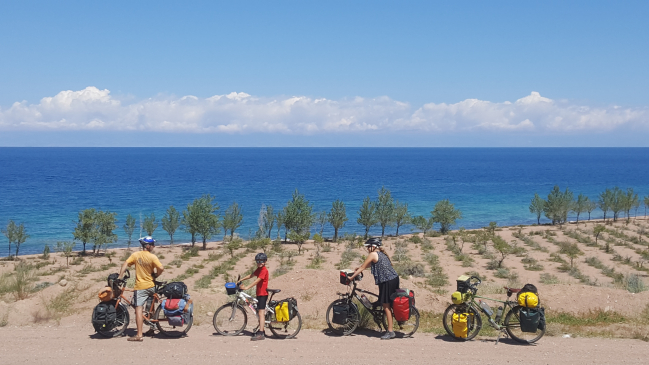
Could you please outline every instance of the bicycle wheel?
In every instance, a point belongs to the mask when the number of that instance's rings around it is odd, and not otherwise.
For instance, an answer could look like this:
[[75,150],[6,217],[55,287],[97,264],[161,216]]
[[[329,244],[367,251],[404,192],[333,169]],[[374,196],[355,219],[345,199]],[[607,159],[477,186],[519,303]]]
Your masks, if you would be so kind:
[[537,328],[536,332],[524,332],[521,330],[520,323],[519,313],[522,307],[518,306],[514,306],[507,314],[505,318],[504,325],[509,336],[517,342],[531,344],[539,340],[543,336],[545,332],[545,328],[541,330]]
[[[473,307],[466,304],[452,304],[445,310],[443,318],[443,325],[447,333],[456,340],[467,341],[473,339],[480,332],[482,324],[481,315]],[[467,337],[459,337],[455,336],[452,326],[452,317],[455,312],[460,313],[468,313],[470,319],[467,324],[468,326]]]
[[[410,318],[406,321],[397,321],[393,316],[393,329],[394,331],[402,334],[402,336],[396,336],[399,337],[411,337],[417,330],[419,325],[420,315],[416,307],[412,306],[410,308]],[[387,319],[384,315],[382,318],[383,325],[386,330],[388,329]]]
[[[348,299],[338,299],[331,303],[327,310],[326,315],[326,320],[329,327],[335,334],[342,335],[349,335],[355,331],[358,326],[360,322],[360,315],[356,306]],[[332,322],[333,316],[333,309],[334,305],[339,306],[348,306],[349,308],[348,315],[345,324],[337,324]]]
[[107,338],[111,338],[121,336],[127,328],[130,321],[130,316],[128,311],[128,307],[124,304],[120,302],[116,309],[116,318],[115,325],[109,330],[104,330],[96,332],[102,336]]
[[239,305],[233,305],[233,303],[227,303],[216,310],[213,319],[213,324],[216,331],[220,334],[226,336],[233,336],[242,333],[247,324],[247,314],[244,308]]
[[269,322],[268,327],[275,337],[282,339],[290,339],[296,337],[299,332],[301,328],[302,323],[301,316],[297,310],[294,317],[287,322]]
[[185,336],[192,326],[193,322],[193,314],[185,315],[188,317],[186,322],[183,326],[177,327],[169,324],[169,321],[164,312],[162,305],[159,305],[156,310],[153,316],[154,322],[158,330],[163,334],[169,337],[177,338],[180,337]]

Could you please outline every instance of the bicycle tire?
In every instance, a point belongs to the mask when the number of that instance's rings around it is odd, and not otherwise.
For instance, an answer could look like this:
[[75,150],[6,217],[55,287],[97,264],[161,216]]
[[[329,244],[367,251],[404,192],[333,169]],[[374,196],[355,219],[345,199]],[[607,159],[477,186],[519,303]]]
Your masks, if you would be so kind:
[[[246,327],[247,323],[247,314],[245,310],[242,306],[238,305],[233,306],[233,303],[227,303],[217,309],[213,317],[213,326],[218,333],[225,336],[233,336],[241,334]],[[235,312],[234,319],[230,322],[230,316],[231,318],[233,307]],[[243,318],[243,322],[240,324],[234,321],[238,318]],[[232,329],[227,329],[225,323],[232,327]]]
[[[416,307],[412,306],[410,308],[410,316],[407,321],[397,322],[393,315],[393,329],[395,332],[399,332],[403,334],[403,336],[398,336],[406,338],[410,337],[417,331],[420,321],[420,315]],[[387,330],[388,326],[387,322],[387,318],[383,314],[382,319],[384,328]],[[397,331],[395,326],[398,326],[400,330]],[[403,331],[405,327],[406,331]]]
[[128,326],[130,322],[130,315],[128,311],[128,307],[120,302],[116,309],[116,325],[109,330],[103,331],[97,331],[100,335],[107,338],[111,338],[121,336],[124,332]]
[[534,343],[544,336],[545,328],[542,330],[537,329],[537,331],[533,333],[529,332],[522,332],[520,329],[520,320],[518,314],[522,307],[520,306],[516,306],[507,313],[505,318],[504,325],[507,332],[511,338],[520,343],[525,343],[530,344]]
[[[471,340],[477,336],[481,329],[482,325],[482,321],[480,313],[473,308],[473,307],[466,304],[451,304],[445,311],[443,317],[443,325],[448,335],[459,341],[467,341]],[[474,317],[474,321],[468,330],[466,338],[460,337],[455,336],[452,327],[452,315],[457,312],[455,311],[463,313],[473,313]]]
[[[334,333],[338,335],[344,336],[349,335],[354,332],[357,328],[360,322],[360,315],[357,307],[348,299],[338,299],[331,303],[328,308],[326,312],[326,320],[330,330]],[[338,324],[332,323],[331,319],[333,318],[333,305],[349,305],[350,310],[348,314],[347,320],[347,324],[338,325]]]
[[[296,337],[300,330],[302,325],[302,321],[301,316],[297,310],[293,318],[287,322],[269,322],[268,327],[275,337],[281,339],[291,339]],[[288,328],[295,325],[296,329],[293,332]]]
[[156,310],[153,316],[157,329],[163,334],[168,337],[177,338],[185,336],[192,326],[193,322],[193,314],[190,314],[189,318],[187,322],[184,327],[177,328],[168,324],[168,320],[164,312],[162,305],[159,305]]

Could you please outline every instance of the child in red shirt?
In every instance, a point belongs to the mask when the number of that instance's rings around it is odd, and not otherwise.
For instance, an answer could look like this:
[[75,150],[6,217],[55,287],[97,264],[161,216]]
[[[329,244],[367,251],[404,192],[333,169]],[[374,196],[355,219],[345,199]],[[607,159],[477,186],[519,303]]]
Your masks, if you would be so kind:
[[250,339],[253,341],[265,339],[264,329],[265,321],[265,312],[268,296],[267,288],[269,279],[269,274],[268,270],[265,266],[268,257],[263,253],[258,253],[255,257],[257,268],[253,273],[241,279],[240,283],[245,280],[247,280],[256,275],[257,279],[247,286],[240,285],[241,290],[245,290],[256,285],[257,312],[259,319],[259,331]]

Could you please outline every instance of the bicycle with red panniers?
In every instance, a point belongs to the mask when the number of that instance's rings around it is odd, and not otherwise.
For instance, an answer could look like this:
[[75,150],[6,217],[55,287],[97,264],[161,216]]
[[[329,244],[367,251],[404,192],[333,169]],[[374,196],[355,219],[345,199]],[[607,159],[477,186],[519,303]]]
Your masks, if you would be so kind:
[[[361,320],[361,311],[366,310],[372,317],[378,327],[387,330],[388,326],[384,310],[381,305],[370,302],[366,294],[376,298],[379,298],[377,294],[358,288],[357,284],[363,277],[362,273],[355,277],[351,283],[348,277],[354,272],[350,270],[344,270],[340,272],[340,283],[347,286],[347,292],[343,293],[337,293],[340,298],[331,303],[328,308],[326,314],[326,320],[329,327],[335,334],[342,335],[351,335],[358,327]],[[395,312],[395,307],[392,311],[395,325],[395,332],[399,335],[396,337],[410,337],[418,330],[420,314],[414,304],[414,292],[406,290],[402,290],[398,294],[395,299],[399,298],[402,292],[407,299],[407,308],[405,312],[399,310]],[[361,307],[356,303],[361,303]]]

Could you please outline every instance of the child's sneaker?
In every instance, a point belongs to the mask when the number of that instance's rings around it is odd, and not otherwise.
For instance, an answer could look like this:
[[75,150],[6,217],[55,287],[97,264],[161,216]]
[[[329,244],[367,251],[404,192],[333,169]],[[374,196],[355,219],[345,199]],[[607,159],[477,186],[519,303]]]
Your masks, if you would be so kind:
[[386,331],[384,335],[381,338],[381,340],[389,340],[396,337],[396,336],[395,332],[391,331]]
[[251,337],[251,341],[265,340],[265,334],[263,332],[259,331],[256,334]]

